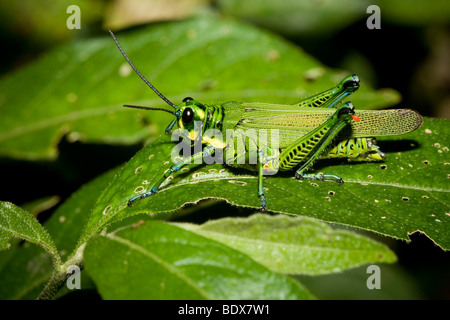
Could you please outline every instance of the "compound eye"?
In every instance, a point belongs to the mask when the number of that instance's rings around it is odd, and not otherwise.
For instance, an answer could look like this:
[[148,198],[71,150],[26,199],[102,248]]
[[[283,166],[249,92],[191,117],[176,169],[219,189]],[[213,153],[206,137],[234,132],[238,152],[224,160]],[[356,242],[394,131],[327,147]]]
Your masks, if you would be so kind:
[[186,97],[181,101],[183,102],[187,102],[193,100],[194,100],[194,99],[190,97]]
[[351,88],[359,88],[359,82],[358,82],[354,80],[350,80],[346,81],[343,85],[344,89]]
[[183,124],[188,125],[192,123],[194,118],[194,111],[190,108],[185,108],[182,114],[182,120]]

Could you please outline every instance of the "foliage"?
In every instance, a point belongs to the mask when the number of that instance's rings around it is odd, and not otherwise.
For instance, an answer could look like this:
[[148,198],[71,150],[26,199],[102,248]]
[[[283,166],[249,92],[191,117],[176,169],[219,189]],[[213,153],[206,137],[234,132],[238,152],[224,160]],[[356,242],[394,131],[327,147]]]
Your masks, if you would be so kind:
[[[314,183],[292,179],[292,173],[265,178],[268,209],[273,215],[255,214],[245,218],[229,217],[219,219],[209,211],[208,222],[200,223],[174,221],[185,208],[207,203],[208,199],[223,200],[234,207],[249,208],[251,213],[260,206],[256,193],[257,178],[252,172],[231,169],[218,164],[184,169],[152,197],[138,202],[131,208],[126,205],[130,197],[143,191],[169,167],[170,152],[174,145],[168,136],[159,136],[170,120],[165,113],[151,113],[121,108],[122,103],[162,107],[163,103],[134,75],[107,35],[101,37],[69,43],[47,53],[35,63],[0,80],[0,153],[3,157],[20,161],[50,161],[58,158],[58,145],[63,137],[88,144],[134,144],[144,140],[151,141],[124,165],[110,170],[82,187],[56,209],[42,225],[28,212],[9,202],[0,202],[0,248],[5,250],[0,257],[0,298],[8,299],[54,298],[68,293],[67,289],[59,290],[69,275],[65,272],[71,265],[82,266],[83,289],[95,288],[105,299],[313,299],[314,295],[297,275],[315,276],[332,274],[367,264],[394,263],[398,258],[387,246],[360,232],[329,225],[325,222],[352,227],[407,241],[413,232],[424,233],[443,249],[449,249],[448,158],[448,120],[426,118],[423,128],[404,136],[378,139],[382,150],[389,154],[385,163],[348,163],[341,161],[318,161],[315,170],[340,175],[346,181],[342,187],[330,182]],[[176,102],[189,95],[208,104],[230,100],[293,103],[333,85],[348,73],[326,67],[297,47],[273,34],[230,19],[202,17],[147,27],[117,35],[128,55],[144,74],[171,100]],[[371,109],[391,106],[399,101],[399,94],[391,89],[375,90],[365,85],[362,78],[362,87],[351,99],[358,109]],[[16,238],[27,240],[23,245]]]

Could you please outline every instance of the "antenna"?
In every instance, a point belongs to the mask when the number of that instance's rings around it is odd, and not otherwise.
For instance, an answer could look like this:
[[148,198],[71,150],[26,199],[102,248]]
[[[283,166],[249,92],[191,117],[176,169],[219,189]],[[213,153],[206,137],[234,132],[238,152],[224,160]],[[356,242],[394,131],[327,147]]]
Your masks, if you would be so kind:
[[175,105],[156,89],[139,71],[129,59],[120,45],[114,34],[110,29],[109,31],[110,33],[119,50],[125,59],[128,63],[142,80],[158,95],[161,99],[171,106],[176,109],[176,105]]
[[164,111],[169,113],[173,115],[175,115],[175,112],[173,111],[168,110],[161,108],[154,108],[141,106],[129,105],[124,105],[124,107],[133,108],[139,109],[150,110]]

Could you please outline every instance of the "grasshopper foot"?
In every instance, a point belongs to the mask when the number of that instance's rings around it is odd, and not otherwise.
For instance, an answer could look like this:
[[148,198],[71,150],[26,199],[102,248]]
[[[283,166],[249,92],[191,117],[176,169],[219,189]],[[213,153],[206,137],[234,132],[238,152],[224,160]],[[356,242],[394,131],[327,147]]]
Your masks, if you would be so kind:
[[151,191],[135,196],[129,199],[127,203],[128,207],[132,207],[133,203],[138,200],[146,198],[156,193],[156,191],[152,190]]
[[266,199],[264,195],[265,194],[263,194],[259,195],[259,196],[261,204],[260,211],[263,212],[267,212],[267,206]]
[[296,172],[295,174],[295,178],[299,180],[311,180],[330,181],[334,181],[338,183],[341,186],[344,182],[342,178],[336,175],[330,174],[324,174],[320,173],[316,174],[304,174]]

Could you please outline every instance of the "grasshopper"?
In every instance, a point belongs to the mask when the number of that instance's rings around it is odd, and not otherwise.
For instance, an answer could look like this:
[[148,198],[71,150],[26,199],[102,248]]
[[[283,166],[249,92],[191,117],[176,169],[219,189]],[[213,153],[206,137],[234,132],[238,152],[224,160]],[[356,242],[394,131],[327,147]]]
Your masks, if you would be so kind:
[[[268,209],[263,187],[263,176],[295,169],[295,179],[334,181],[342,186],[344,180],[337,175],[318,173],[307,173],[317,159],[336,158],[346,158],[351,161],[383,161],[387,157],[376,144],[375,136],[401,135],[415,130],[423,124],[423,117],[415,111],[407,109],[385,110],[376,111],[370,110],[356,110],[350,102],[340,103],[359,88],[359,77],[354,74],[346,77],[334,87],[305,99],[293,105],[285,105],[250,102],[230,102],[214,105],[207,105],[188,97],[176,106],[163,95],[143,76],[126,55],[113,33],[109,31],[123,57],[144,82],[164,101],[175,110],[129,105],[124,107],[164,111],[175,116],[164,132],[170,133],[176,125],[187,133],[187,137],[193,147],[196,140],[201,142],[201,150],[172,165],[153,185],[150,190],[129,199],[128,206],[132,206],[135,201],[146,198],[156,193],[165,180],[174,173],[190,163],[196,163],[221,151],[226,151],[226,164],[230,166],[249,169],[258,172],[258,195],[262,212]],[[242,133],[251,129],[257,130],[268,129],[277,129],[277,141],[273,143],[272,134],[268,143],[261,143],[251,136],[246,139]],[[224,133],[231,129],[235,134],[225,142],[221,134],[209,134],[212,128],[214,132]],[[245,163],[251,157],[256,160],[252,165]],[[235,145],[241,145],[241,152],[236,151]],[[200,129],[195,126],[201,124]]]

